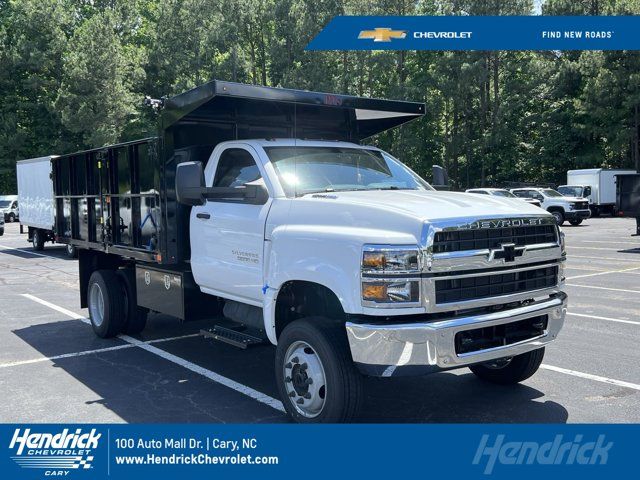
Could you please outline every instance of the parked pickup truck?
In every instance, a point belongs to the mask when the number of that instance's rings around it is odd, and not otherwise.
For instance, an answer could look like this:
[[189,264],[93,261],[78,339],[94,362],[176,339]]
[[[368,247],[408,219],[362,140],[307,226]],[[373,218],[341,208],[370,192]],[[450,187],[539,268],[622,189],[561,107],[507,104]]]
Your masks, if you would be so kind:
[[591,215],[588,200],[584,198],[565,196],[553,189],[549,188],[519,188],[510,190],[515,196],[523,198],[532,198],[541,202],[541,207],[551,213],[555,218],[558,225],[562,225],[566,219],[571,225],[576,226],[581,224],[584,219],[588,219]]
[[509,190],[497,188],[474,188],[472,189],[467,189],[465,193],[470,193],[486,195],[490,195],[508,198],[513,198],[521,200],[541,208],[541,202],[537,199],[526,197],[518,197],[509,191]]
[[79,251],[80,302],[88,309],[94,332],[101,337],[141,332],[150,310],[185,319],[212,318],[203,335],[248,350],[259,343],[275,344],[275,377],[283,405],[297,422],[337,422],[352,419],[362,402],[362,374],[384,377],[410,375],[467,367],[483,380],[500,384],[514,384],[531,376],[540,366],[546,345],[556,338],[564,322],[568,297],[563,293],[565,252],[563,236],[552,215],[526,203],[495,197],[436,191],[394,156],[376,147],[361,144],[363,139],[424,115],[424,104],[261,87],[214,81],[163,102],[151,101],[159,113],[159,137],[53,158],[57,240],[75,245]]

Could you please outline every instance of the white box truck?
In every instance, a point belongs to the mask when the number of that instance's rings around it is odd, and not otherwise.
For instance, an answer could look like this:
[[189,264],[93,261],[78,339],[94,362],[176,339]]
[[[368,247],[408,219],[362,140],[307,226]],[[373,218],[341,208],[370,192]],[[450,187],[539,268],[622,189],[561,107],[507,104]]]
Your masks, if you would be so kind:
[[[21,234],[26,226],[29,240],[33,245],[34,250],[43,250],[46,241],[55,242],[54,227],[54,205],[51,160],[54,156],[45,156],[36,158],[18,161],[17,165],[18,202],[20,206],[20,212]],[[71,247],[67,252],[69,256],[75,256],[75,248]]]
[[589,205],[593,216],[597,216],[601,213],[605,213],[616,214],[616,175],[636,174],[635,170],[610,169],[597,168],[591,169],[568,170],[567,175],[567,184],[559,187],[558,191],[564,195],[575,197],[583,197],[589,199]]

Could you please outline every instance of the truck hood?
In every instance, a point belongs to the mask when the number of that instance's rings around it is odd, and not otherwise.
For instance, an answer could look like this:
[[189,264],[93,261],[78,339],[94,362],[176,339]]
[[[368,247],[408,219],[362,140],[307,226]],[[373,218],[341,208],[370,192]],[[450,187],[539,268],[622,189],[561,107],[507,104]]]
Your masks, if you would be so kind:
[[548,215],[539,208],[519,199],[453,192],[404,190],[392,190],[386,191],[375,190],[369,191],[331,192],[324,194],[310,194],[301,198],[309,198],[324,199],[328,202],[341,204],[346,207],[364,206],[393,214],[399,214],[416,218],[423,222],[436,220],[472,217],[477,219],[504,216]]
[[579,197],[574,197],[564,196],[562,197],[556,197],[559,198],[559,199],[571,202],[584,202],[589,200],[587,198]]

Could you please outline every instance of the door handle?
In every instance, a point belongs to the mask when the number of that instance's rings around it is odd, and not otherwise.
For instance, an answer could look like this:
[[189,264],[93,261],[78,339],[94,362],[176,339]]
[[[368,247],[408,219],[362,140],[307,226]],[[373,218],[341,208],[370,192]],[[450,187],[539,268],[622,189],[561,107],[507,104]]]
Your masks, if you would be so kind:
[[210,214],[208,213],[197,213],[196,216],[199,219],[210,219]]

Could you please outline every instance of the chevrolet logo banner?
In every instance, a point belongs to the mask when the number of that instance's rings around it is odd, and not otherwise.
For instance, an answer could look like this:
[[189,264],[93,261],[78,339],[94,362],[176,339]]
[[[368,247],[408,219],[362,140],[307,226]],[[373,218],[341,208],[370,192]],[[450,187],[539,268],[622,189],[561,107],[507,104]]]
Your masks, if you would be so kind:
[[307,50],[640,50],[640,16],[405,16],[337,16],[307,45]]

